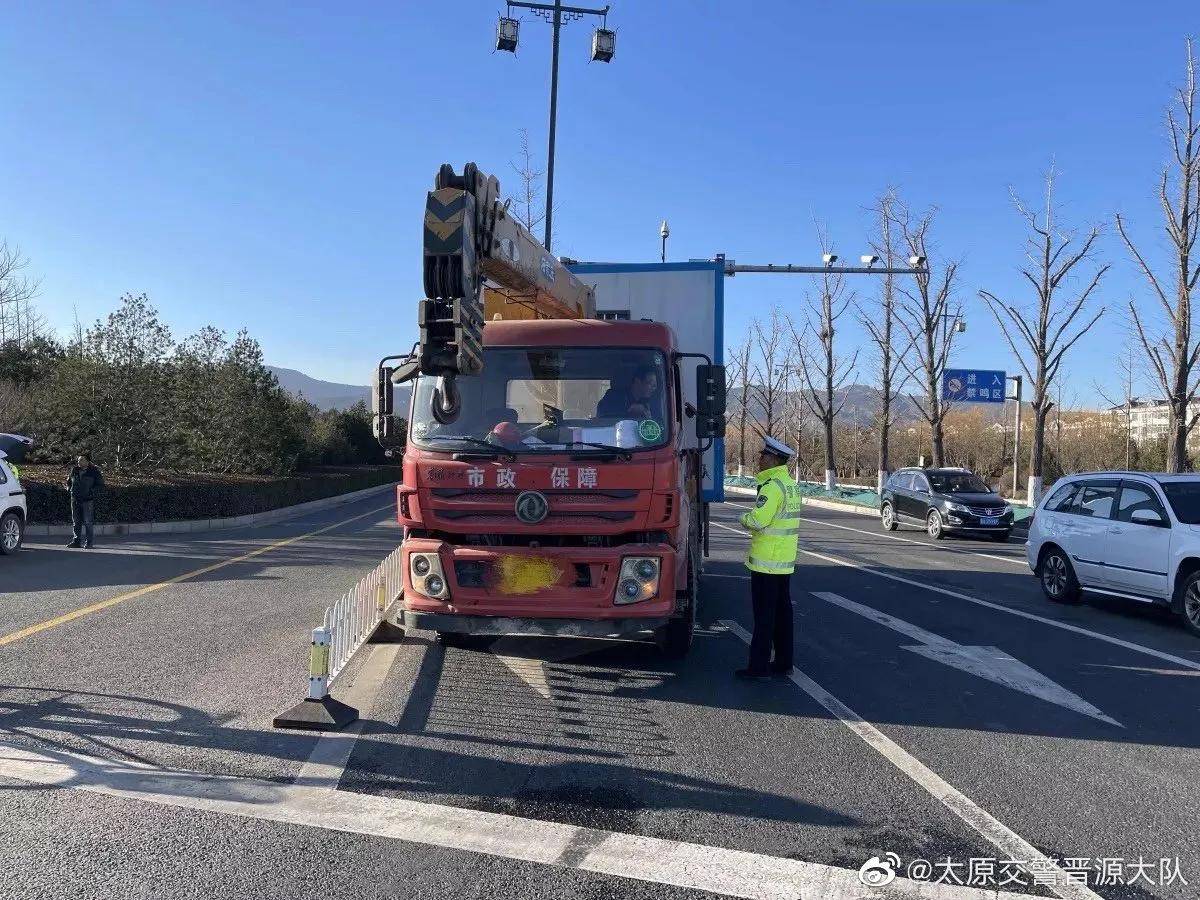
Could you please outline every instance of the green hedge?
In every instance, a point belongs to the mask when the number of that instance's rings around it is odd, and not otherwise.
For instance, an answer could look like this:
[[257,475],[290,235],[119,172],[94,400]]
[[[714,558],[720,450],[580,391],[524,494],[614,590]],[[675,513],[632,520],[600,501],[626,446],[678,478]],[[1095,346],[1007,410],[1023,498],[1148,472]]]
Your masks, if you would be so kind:
[[[308,471],[285,477],[224,476],[174,473],[123,478],[106,475],[107,489],[96,505],[96,521],[131,523],[232,517],[262,512],[399,481],[402,471],[396,466],[365,466]],[[70,522],[69,498],[66,489],[39,465],[37,473],[22,468],[22,483],[26,490],[30,523],[56,524]]]

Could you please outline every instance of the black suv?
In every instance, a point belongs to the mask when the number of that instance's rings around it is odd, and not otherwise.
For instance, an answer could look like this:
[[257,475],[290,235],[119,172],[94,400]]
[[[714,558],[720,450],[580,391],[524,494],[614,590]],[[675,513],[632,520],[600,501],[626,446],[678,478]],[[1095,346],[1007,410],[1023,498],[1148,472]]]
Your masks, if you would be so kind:
[[930,469],[909,468],[899,470],[891,475],[883,488],[880,505],[881,521],[886,530],[893,531],[902,520],[922,525],[932,539],[941,539],[947,532],[985,534],[997,541],[1006,541],[1012,530],[1014,518],[1011,507],[977,475],[965,469],[953,468]]

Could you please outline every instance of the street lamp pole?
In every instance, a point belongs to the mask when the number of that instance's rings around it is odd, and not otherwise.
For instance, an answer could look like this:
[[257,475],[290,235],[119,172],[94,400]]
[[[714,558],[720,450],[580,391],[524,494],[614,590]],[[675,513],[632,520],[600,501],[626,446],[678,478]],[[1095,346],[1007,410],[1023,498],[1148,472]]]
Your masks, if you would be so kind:
[[[605,20],[610,7],[592,8],[564,5],[562,0],[556,0],[552,3],[527,2],[523,0],[509,0],[506,6],[528,9],[549,21],[552,27],[551,85],[550,93],[544,246],[550,251],[552,236],[558,82],[559,65],[560,31],[564,23],[588,15],[597,16]],[[605,27],[597,30],[593,39],[592,60],[606,62],[611,61],[614,44],[614,33]],[[516,43],[515,37],[511,42],[497,47],[515,53]]]
[[548,134],[547,195],[545,213],[544,245],[547,250],[551,249],[553,209],[557,104],[560,34],[562,19],[562,0],[555,0],[552,21],[552,44],[551,85]]
[[664,219],[661,224],[660,229],[660,234],[662,242],[661,262],[665,263],[666,248],[667,240],[670,234],[670,230],[667,220]]

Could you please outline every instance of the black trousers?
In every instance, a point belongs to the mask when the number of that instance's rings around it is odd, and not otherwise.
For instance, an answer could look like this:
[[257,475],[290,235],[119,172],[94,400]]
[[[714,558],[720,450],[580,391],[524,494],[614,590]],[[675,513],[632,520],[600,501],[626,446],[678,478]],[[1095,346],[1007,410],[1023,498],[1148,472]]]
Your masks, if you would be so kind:
[[766,672],[772,668],[771,657],[774,648],[774,668],[791,670],[793,663],[793,611],[790,595],[790,585],[791,575],[767,574],[751,571],[751,591],[753,607],[753,634],[750,646],[749,667],[754,672]]
[[71,507],[74,542],[83,544],[90,547],[93,543],[94,525],[94,501],[78,501],[72,500]]

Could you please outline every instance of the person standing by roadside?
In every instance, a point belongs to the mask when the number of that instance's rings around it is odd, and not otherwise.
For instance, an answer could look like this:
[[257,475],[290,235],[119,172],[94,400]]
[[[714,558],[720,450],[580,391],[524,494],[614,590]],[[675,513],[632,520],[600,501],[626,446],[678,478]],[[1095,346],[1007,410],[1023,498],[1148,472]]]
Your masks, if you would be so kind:
[[793,610],[790,595],[790,582],[796,561],[802,500],[798,486],[788,471],[787,461],[796,454],[794,450],[776,439],[768,437],[759,458],[758,493],[755,507],[741,517],[741,523],[752,535],[745,563],[751,574],[751,592],[753,608],[753,634],[750,646],[748,667],[737,671],[737,677],[755,679],[791,673],[793,665]]
[[80,454],[66,481],[70,497],[73,532],[73,538],[67,547],[91,549],[93,545],[95,503],[104,488],[104,481],[101,471],[92,463],[90,452]]

